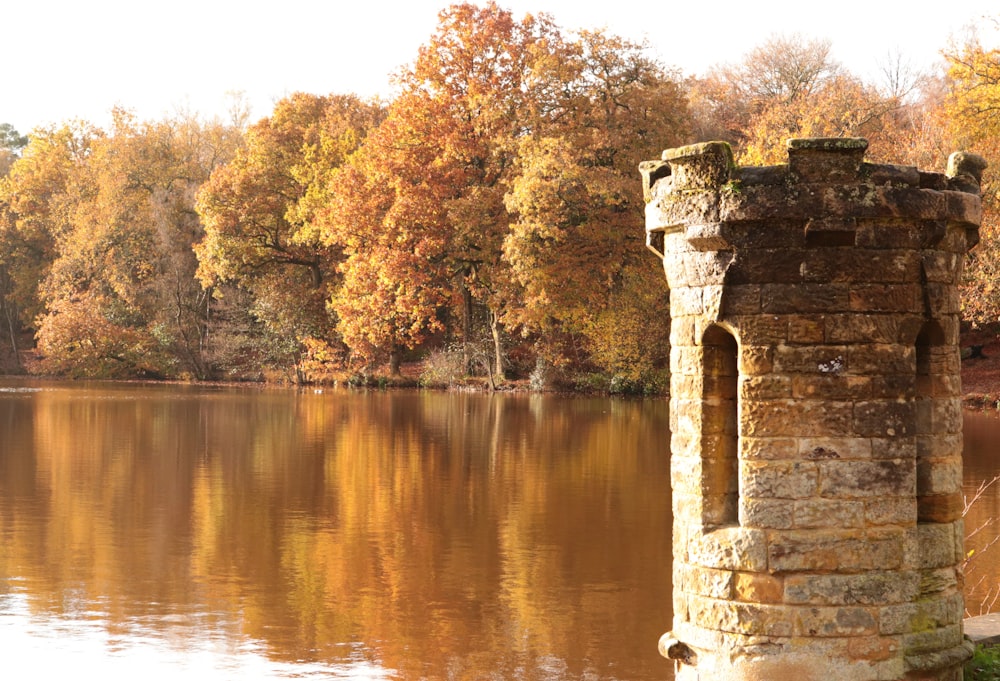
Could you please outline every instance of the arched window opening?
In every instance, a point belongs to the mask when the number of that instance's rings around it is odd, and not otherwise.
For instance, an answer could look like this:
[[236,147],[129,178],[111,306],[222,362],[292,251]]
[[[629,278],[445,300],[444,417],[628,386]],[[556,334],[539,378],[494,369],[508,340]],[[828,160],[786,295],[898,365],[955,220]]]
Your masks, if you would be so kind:
[[944,343],[944,334],[938,322],[928,322],[922,328],[915,341],[916,380],[915,385],[916,486],[918,523],[951,521],[948,496],[937,494],[933,486],[933,471],[939,456],[938,448],[939,428],[935,422],[936,400],[950,396],[942,378],[946,371],[947,356],[950,350]]
[[707,329],[703,337],[703,367],[701,469],[702,495],[703,499],[702,522],[708,528],[737,524],[739,501],[738,468],[738,346],[734,336],[721,327],[713,325]]

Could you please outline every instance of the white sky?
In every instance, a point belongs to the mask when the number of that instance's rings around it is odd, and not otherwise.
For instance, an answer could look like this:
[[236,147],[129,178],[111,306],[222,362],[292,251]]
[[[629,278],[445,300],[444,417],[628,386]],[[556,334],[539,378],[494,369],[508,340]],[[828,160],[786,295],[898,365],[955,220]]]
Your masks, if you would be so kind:
[[[117,104],[133,110],[143,119],[159,119],[184,109],[207,117],[224,114],[229,107],[227,92],[241,91],[252,107],[252,120],[268,115],[275,101],[297,90],[320,94],[353,92],[365,96],[391,94],[388,75],[415,58],[418,46],[427,42],[437,23],[437,12],[451,3],[441,0],[273,0],[265,4],[258,0],[13,0],[0,11],[4,65],[0,99],[0,122],[9,122],[23,134],[35,127],[78,118],[106,126],[110,109]],[[644,0],[501,0],[498,5],[512,9],[516,16],[547,11],[565,29],[603,27],[628,38],[649,41],[660,61],[695,76],[714,64],[735,61],[775,33],[831,39],[835,58],[858,75],[872,79],[890,52],[899,52],[918,69],[933,65],[952,36],[959,37],[971,22],[979,24],[984,42],[992,42],[997,34],[992,18],[1000,18],[1000,5],[994,0],[967,0],[931,3],[932,11],[920,10],[917,2],[893,0],[843,0],[813,4],[804,0]]]

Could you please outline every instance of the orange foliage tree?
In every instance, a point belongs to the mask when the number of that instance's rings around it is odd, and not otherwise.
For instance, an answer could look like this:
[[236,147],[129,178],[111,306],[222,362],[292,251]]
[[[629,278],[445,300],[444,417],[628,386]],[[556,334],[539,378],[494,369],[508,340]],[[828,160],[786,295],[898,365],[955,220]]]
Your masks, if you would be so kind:
[[[288,369],[297,366],[307,348],[338,343],[331,331],[336,323],[326,310],[326,302],[340,284],[336,269],[341,257],[339,249],[323,241],[314,223],[315,212],[325,201],[325,189],[332,172],[344,163],[382,116],[381,106],[347,95],[320,96],[298,93],[280,101],[271,115],[248,129],[244,144],[231,162],[216,169],[198,192],[197,210],[205,226],[205,236],[197,245],[198,275],[206,289],[225,299],[224,285],[232,285],[248,295],[252,322],[229,352],[237,357],[220,358],[224,364],[251,363]],[[229,299],[240,299],[239,292],[230,290]]]
[[201,228],[193,213],[194,191],[207,178],[213,163],[224,159],[234,140],[223,126],[182,118],[157,124],[138,124],[128,112],[113,111],[113,127],[108,134],[83,124],[34,133],[23,157],[16,162],[2,188],[5,215],[3,235],[23,255],[14,276],[24,293],[16,291],[24,319],[34,325],[44,371],[82,376],[107,377],[206,375],[203,359],[205,299],[194,279],[195,262],[191,247]]
[[644,47],[601,32],[584,31],[569,46],[553,73],[539,74],[560,84],[549,89],[562,95],[547,104],[551,120],[520,140],[517,172],[505,202],[515,217],[504,243],[504,257],[517,285],[504,318],[510,325],[539,336],[542,357],[557,363],[591,364],[621,387],[656,384],[665,378],[669,329],[668,298],[659,264],[643,247],[643,201],[635,170],[640,161],[658,156],[662,149],[684,142],[690,128],[685,96],[675,76],[647,57]]
[[[375,360],[378,350],[388,354],[391,371],[398,371],[399,350],[421,344],[429,333],[443,328],[451,299],[461,301],[465,345],[472,342],[472,301],[484,305],[493,324],[494,370],[502,374],[503,366],[498,307],[505,274],[500,247],[510,220],[503,203],[514,165],[517,138],[532,124],[530,74],[537,60],[559,39],[549,19],[528,16],[519,22],[492,2],[481,8],[470,4],[453,5],[441,12],[438,29],[410,67],[399,76],[401,91],[381,129],[369,139],[350,171],[334,183],[342,198],[333,200],[326,224],[328,242],[345,248],[345,287],[332,301],[344,340],[367,362]],[[380,308],[392,313],[375,321],[365,311],[373,300],[381,301]]]

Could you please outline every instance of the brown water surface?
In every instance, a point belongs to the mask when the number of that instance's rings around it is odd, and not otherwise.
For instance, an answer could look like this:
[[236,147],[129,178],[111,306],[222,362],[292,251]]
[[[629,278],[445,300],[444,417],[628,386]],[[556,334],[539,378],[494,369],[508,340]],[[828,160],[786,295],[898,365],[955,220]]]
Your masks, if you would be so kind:
[[313,391],[0,381],[0,652],[6,678],[64,678],[86,670],[88,678],[298,679],[664,679],[671,667],[656,654],[656,638],[670,627],[670,511],[667,408],[665,400],[634,401],[517,395]]
[[[105,680],[191,679],[618,679],[634,681],[670,678],[670,665],[656,654],[656,638],[670,627],[670,512],[667,402],[545,396],[278,390],[12,381],[0,381],[0,652],[5,678],[64,678],[81,672]],[[1000,548],[984,548],[1000,531],[1000,484],[988,487],[966,516],[970,539],[969,610],[1000,609]],[[965,487],[970,502],[981,482],[1000,474],[1000,419],[967,413]]]

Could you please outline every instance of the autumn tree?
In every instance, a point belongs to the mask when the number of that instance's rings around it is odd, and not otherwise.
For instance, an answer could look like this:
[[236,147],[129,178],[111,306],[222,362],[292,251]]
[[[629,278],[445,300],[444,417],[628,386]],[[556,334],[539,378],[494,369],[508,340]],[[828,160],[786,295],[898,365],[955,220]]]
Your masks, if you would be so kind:
[[61,231],[54,233],[55,256],[39,288],[44,308],[37,317],[37,342],[47,371],[82,376],[112,377],[193,375],[203,379],[209,374],[203,357],[207,308],[204,294],[194,281],[195,264],[191,246],[200,236],[201,227],[194,210],[194,192],[215,166],[230,157],[237,137],[221,124],[201,124],[197,120],[180,118],[159,123],[138,123],[130,113],[117,109],[109,134],[95,136],[81,162],[74,166],[69,191],[63,196],[67,220]]
[[32,320],[45,371],[80,376],[108,377],[206,375],[200,353],[204,337],[205,298],[193,279],[196,265],[191,246],[200,234],[200,224],[193,210],[194,192],[216,163],[227,160],[234,138],[222,125],[204,125],[191,118],[140,125],[128,112],[115,110],[109,134],[83,124],[34,133],[24,156],[15,164],[4,186],[7,208],[6,232],[25,253],[41,254],[17,259],[27,269],[17,280],[25,282],[21,318]]
[[539,79],[554,79],[560,86],[547,89],[562,94],[547,104],[552,119],[520,141],[517,171],[505,203],[515,217],[504,243],[504,257],[518,286],[504,318],[513,327],[539,336],[541,355],[556,363],[570,362],[604,371],[621,387],[649,385],[665,372],[669,329],[667,292],[659,265],[643,246],[643,198],[636,177],[639,161],[658,156],[662,149],[683,143],[690,127],[686,100],[677,76],[650,59],[644,46],[601,32],[581,31],[559,62],[548,64],[555,71],[538,73]]
[[[377,344],[392,358],[391,369],[396,371],[400,347],[413,347],[424,340],[427,333],[443,327],[441,303],[452,297],[459,302],[463,342],[473,342],[473,304],[483,305],[491,325],[495,371],[503,373],[499,291],[506,275],[500,247],[510,221],[503,202],[514,165],[518,139],[532,123],[531,89],[528,77],[537,61],[560,40],[549,18],[527,16],[519,21],[492,2],[482,7],[464,3],[442,10],[437,29],[411,66],[398,76],[400,91],[381,130],[370,138],[349,178],[338,184],[344,203],[371,203],[374,223],[352,222],[355,211],[329,210],[327,229],[330,244],[344,244],[351,252],[345,263],[345,279],[360,288],[347,288],[333,300],[345,339],[368,339],[364,355],[371,360]],[[391,328],[375,333],[360,307],[369,294],[398,310]],[[384,257],[388,248],[409,251],[409,256]],[[362,233],[379,236],[351,241],[351,234]],[[350,273],[355,266],[366,272]],[[351,329],[354,319],[362,325]]]
[[[332,331],[336,323],[325,306],[339,285],[337,266],[341,258],[340,250],[323,239],[315,223],[315,212],[327,202],[326,193],[331,174],[340,167],[382,117],[381,106],[347,95],[319,96],[299,93],[279,101],[272,114],[247,130],[245,145],[231,162],[217,169],[198,193],[197,211],[205,223],[205,237],[196,247],[199,263],[198,276],[206,289],[221,293],[220,286],[233,285],[248,295],[253,323],[225,363],[251,363],[288,369],[297,365],[308,343],[336,344]],[[231,292],[228,303],[238,296]]]
[[103,136],[102,132],[84,123],[74,123],[35,131],[6,176],[0,180],[0,270],[5,336],[8,340],[15,366],[19,368],[19,339],[24,331],[34,331],[37,319],[44,308],[38,284],[46,279],[55,257],[58,240],[70,231],[76,198],[89,191],[80,173],[91,151],[93,142]]

